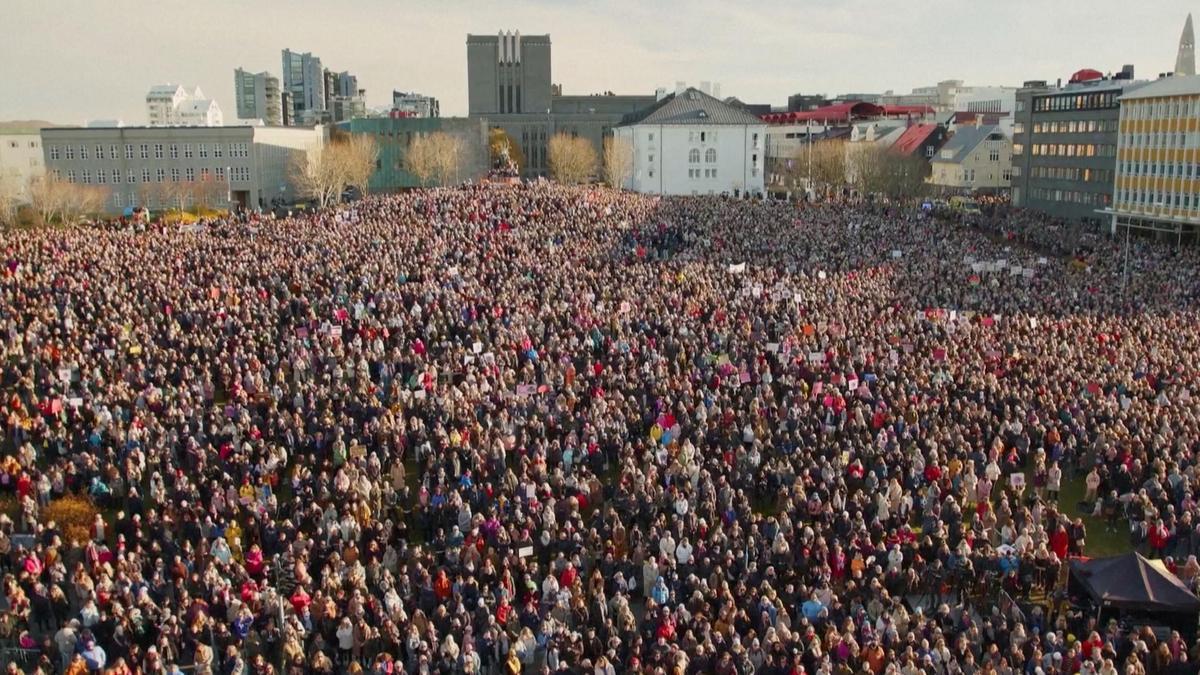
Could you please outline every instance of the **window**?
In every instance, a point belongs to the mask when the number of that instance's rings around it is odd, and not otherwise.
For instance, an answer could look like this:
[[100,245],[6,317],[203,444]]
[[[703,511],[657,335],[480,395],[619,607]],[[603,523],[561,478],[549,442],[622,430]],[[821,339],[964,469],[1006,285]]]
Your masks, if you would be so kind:
[[208,158],[208,153],[207,144],[203,143],[198,143],[198,156],[201,158]]
[[76,183],[76,175],[74,170],[67,170],[67,182],[72,183]]
[[925,148],[925,156],[928,158],[932,158],[935,153],[935,146],[930,145]]
[[186,143],[184,145],[183,154],[184,158],[189,158],[189,159],[193,157],[193,153],[192,144]]
[[119,158],[118,148],[117,144],[110,144],[109,149],[109,158],[114,160]]
[[122,196],[120,192],[113,192],[113,203],[115,207],[123,207],[123,201]]
[[[1020,144],[1014,143],[1012,147],[1012,155],[1017,156],[1023,155],[1024,151],[1024,145]],[[1038,154],[1036,150],[1038,146],[1032,146],[1034,150],[1033,154]],[[932,150],[932,148],[929,149]]]
[[121,171],[118,169],[113,169],[111,172],[112,184],[120,184],[122,176],[121,175]]
[[91,175],[89,170],[85,169],[81,171],[81,183],[86,184],[91,184]]
[[125,149],[125,160],[133,160],[135,155],[134,154],[134,146],[131,144],[125,144],[124,151]]
[[178,145],[176,144],[170,144],[169,149],[170,159],[179,159]]
[[701,131],[703,132],[700,132],[700,142],[702,143],[706,142],[706,132]]
[[692,148],[689,152],[689,163],[695,164],[700,162],[700,153],[699,149]]
[[187,167],[185,170],[185,180],[190,181],[195,181],[195,171],[194,167]]
[[654,141],[654,132],[649,132],[648,139],[650,141]]
[[218,180],[225,180],[226,175],[225,174],[225,167],[217,167],[215,170],[216,176]]
[[210,177],[210,170],[206,167],[202,167],[200,170],[200,176],[201,180],[208,180]]
[[220,158],[223,156],[223,152],[221,144],[217,143],[213,143],[213,156],[216,158]]
[[79,150],[79,156],[80,160],[85,160],[89,159],[88,154],[87,146],[81,143]]
[[165,169],[161,167],[156,169],[156,173],[155,175],[157,183],[162,183],[165,179]]
[[154,159],[163,159],[164,155],[164,151],[163,144],[159,143],[154,145]]
[[140,144],[140,159],[149,159],[149,144]]
[[649,179],[654,177],[654,170],[652,169],[651,168],[648,172]]
[[[105,157],[104,148],[102,144],[97,144],[95,147],[95,158],[98,160],[103,160]],[[115,157],[112,158],[115,159]]]
[[655,161],[655,155],[653,154],[649,154],[648,157],[648,161],[652,163]]
[[989,161],[994,162],[1000,162],[1000,153],[998,147],[992,147],[989,152]]
[[149,183],[151,179],[150,168],[142,168],[142,175],[141,179],[143,183]]
[[56,145],[50,145],[49,148],[49,156],[51,160],[59,160],[60,156],[59,147]]
[[128,169],[126,178],[128,183],[132,184],[136,184],[137,180],[137,175],[135,169]]
[[171,182],[179,182],[180,177],[180,173],[178,167],[173,167],[171,170]]
[[717,155],[715,148],[708,148],[705,154],[705,163],[715,163]]

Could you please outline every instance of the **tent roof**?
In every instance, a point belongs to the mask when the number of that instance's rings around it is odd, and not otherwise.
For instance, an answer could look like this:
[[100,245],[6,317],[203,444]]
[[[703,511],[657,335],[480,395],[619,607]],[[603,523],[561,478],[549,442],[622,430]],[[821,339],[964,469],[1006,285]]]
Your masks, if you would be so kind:
[[1133,610],[1151,610],[1177,612],[1200,612],[1200,600],[1185,587],[1179,579],[1156,564],[1134,552],[1120,556],[1072,562],[1071,570],[1092,596],[1107,606]]

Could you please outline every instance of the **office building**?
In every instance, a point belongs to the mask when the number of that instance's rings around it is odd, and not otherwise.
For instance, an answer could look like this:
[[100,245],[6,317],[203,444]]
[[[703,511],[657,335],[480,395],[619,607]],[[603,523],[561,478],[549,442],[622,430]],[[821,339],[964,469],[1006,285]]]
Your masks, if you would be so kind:
[[324,70],[320,59],[310,53],[297,53],[285,48],[282,52],[282,74],[281,79],[282,91],[287,93],[291,100],[291,113],[289,117],[293,124],[304,124],[306,119],[319,121],[321,112],[325,112],[326,100]]
[[1116,234],[1125,229],[1135,232],[1153,233],[1172,242],[1195,241],[1200,230],[1200,159],[1197,152],[1200,140],[1200,76],[1174,76],[1160,79],[1122,94],[1119,99],[1115,192],[1112,208],[1105,212],[1109,231]]
[[948,192],[967,193],[995,193],[1009,188],[1012,168],[1012,144],[998,126],[983,125],[981,120],[974,125],[960,127],[944,144],[931,162],[930,183]]
[[1043,81],[1026,82],[1016,96],[1013,132],[1012,202],[1016,206],[1040,212],[1086,229],[1099,226],[1102,220],[1096,211],[1111,206],[1116,157],[1120,97],[1146,84],[1133,80],[1133,66],[1125,66],[1119,74],[1109,78],[1090,68],[1076,72],[1065,86],[1049,85]]
[[325,69],[323,74],[325,101],[325,109],[330,111],[333,107],[333,101],[337,98],[348,99],[357,96],[365,96],[365,91],[359,90],[357,77],[346,71],[339,73]]
[[421,186],[418,179],[406,169],[405,160],[409,144],[414,137],[435,132],[443,132],[459,137],[462,141],[459,180],[475,180],[481,178],[489,168],[488,125],[484,118],[399,117],[354,118],[338,125],[338,129],[353,134],[364,134],[374,137],[380,150],[376,169],[370,178],[369,189],[373,192],[388,192]]
[[238,67],[235,71],[235,94],[238,120],[261,120],[264,124],[281,127],[284,123],[281,92],[279,79],[267,72],[253,73]]
[[337,95],[330,98],[328,112],[329,119],[335,123],[368,116],[365,101],[365,91],[360,90],[356,95],[350,96]]
[[199,86],[190,92],[178,84],[165,84],[152,86],[146,96],[147,117],[150,126],[222,126],[223,116],[220,108],[216,101],[205,97]]
[[823,95],[807,95],[800,93],[788,96],[787,103],[787,112],[800,112],[807,111],[823,107],[829,104],[830,100]]
[[469,117],[486,119],[489,126],[503,129],[519,147],[526,160],[523,171],[526,176],[545,175],[548,170],[548,141],[554,134],[563,133],[588,139],[600,154],[604,138],[627,115],[634,114],[655,103],[655,97],[648,95],[619,96],[609,92],[586,95],[563,95],[561,86],[551,84],[551,43],[549,35],[522,36],[519,32],[502,32],[495,36],[467,35]]
[[28,185],[31,178],[41,175],[44,171],[44,159],[40,134],[37,130],[0,132],[0,183],[16,187],[17,201],[23,204],[28,198]]
[[[210,205],[223,207],[269,208],[274,201],[292,202],[300,198],[291,176],[291,164],[309,148],[325,142],[326,127],[304,128],[233,126],[213,127],[48,128],[40,131],[46,169],[70,182],[102,186],[111,192],[105,210],[120,214],[125,207],[142,205],[154,208],[168,208],[202,199]],[[185,185],[196,189],[183,197]]]
[[761,195],[764,189],[766,125],[762,120],[693,87],[667,97],[628,119],[614,129],[614,136],[628,142],[634,154],[633,171],[623,187],[643,193],[674,195],[718,194],[741,195]]
[[403,116],[423,118],[430,117],[440,117],[440,109],[438,99],[413,92],[402,92],[393,90],[392,110],[398,112]]

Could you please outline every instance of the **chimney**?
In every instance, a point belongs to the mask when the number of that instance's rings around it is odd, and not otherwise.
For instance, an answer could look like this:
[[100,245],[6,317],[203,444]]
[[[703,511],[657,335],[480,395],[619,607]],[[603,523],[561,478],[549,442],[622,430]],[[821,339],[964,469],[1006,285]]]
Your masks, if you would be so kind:
[[701,81],[699,89],[703,93],[711,96],[711,83],[708,81]]
[[664,87],[658,87],[655,92],[656,101],[660,101],[664,99],[667,95],[667,89]]
[[686,83],[683,81],[676,81],[675,86],[675,92],[674,90],[675,95],[681,95],[686,87]]
[[976,114],[975,119],[975,126],[977,129],[982,127],[983,123],[984,116],[981,114]]
[[721,84],[718,82],[714,82],[712,85],[712,95],[714,98],[721,99]]

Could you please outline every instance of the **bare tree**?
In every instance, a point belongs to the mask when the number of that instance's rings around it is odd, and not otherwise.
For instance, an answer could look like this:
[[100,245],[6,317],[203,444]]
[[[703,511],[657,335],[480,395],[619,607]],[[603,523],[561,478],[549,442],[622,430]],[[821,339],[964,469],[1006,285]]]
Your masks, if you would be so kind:
[[[814,142],[811,149],[811,173],[813,188],[827,191],[840,188],[847,183],[847,168],[846,145],[844,141],[838,140],[827,140]],[[802,148],[798,154],[794,163],[795,168],[809,175],[809,158],[807,148]]]
[[605,177],[610,186],[621,190],[633,175],[634,153],[632,145],[626,138],[613,136],[604,139],[603,157]]
[[69,184],[53,173],[45,173],[41,175],[31,177],[28,187],[31,203],[43,223],[48,224],[62,217],[66,200],[68,196]]
[[355,188],[363,195],[367,194],[370,179],[376,169],[376,165],[379,155],[379,147],[374,137],[366,134],[351,134],[348,140],[344,143],[337,144],[336,151],[343,154],[343,159],[346,184]]
[[15,224],[19,197],[21,187],[17,176],[13,173],[5,172],[0,172],[0,225]]
[[590,142],[585,139],[558,133],[550,139],[548,149],[548,159],[551,175],[560,182],[570,184],[586,182],[592,178],[595,172],[597,163],[596,153]]
[[406,170],[415,176],[422,187],[427,186],[437,170],[433,143],[429,135],[419,134],[411,138],[406,149],[404,161]]
[[924,193],[926,186],[925,180],[927,172],[926,164],[922,158],[904,155],[874,144],[869,144],[850,153],[849,162],[854,184],[862,194],[875,194],[894,199],[904,199],[918,197]]
[[195,182],[193,194],[193,199],[196,206],[205,209],[210,209],[219,202],[223,201],[223,196],[226,190],[226,186],[217,182],[212,173],[204,172],[200,176]]
[[71,222],[84,215],[98,213],[103,210],[109,194],[108,188],[100,186],[82,185],[66,182],[51,172],[30,178],[29,189],[30,199],[33,207],[46,225],[56,221],[64,223]]
[[334,143],[311,146],[302,154],[297,154],[292,161],[291,175],[301,194],[316,200],[321,209],[336,202],[346,184],[346,177],[343,163]]
[[457,182],[461,167],[464,143],[461,138],[455,135],[442,132],[437,132],[431,135],[432,144],[434,149],[434,165],[439,182],[443,185],[449,185]]

